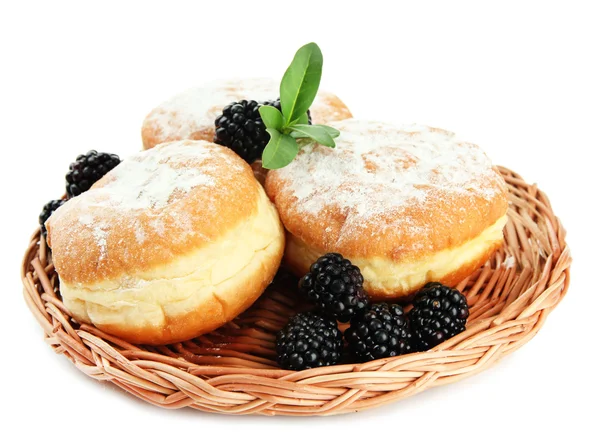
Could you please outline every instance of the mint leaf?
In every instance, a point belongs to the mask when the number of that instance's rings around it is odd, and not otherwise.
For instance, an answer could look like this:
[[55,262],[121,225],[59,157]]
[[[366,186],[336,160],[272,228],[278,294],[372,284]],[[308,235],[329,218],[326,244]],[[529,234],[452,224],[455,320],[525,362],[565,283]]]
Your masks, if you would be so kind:
[[323,125],[311,125],[311,127],[316,128],[318,128],[327,132],[331,138],[336,138],[340,135],[340,131],[335,128],[329,126]]
[[279,130],[283,128],[284,123],[283,116],[279,110],[272,106],[264,105],[259,107],[259,112],[262,120],[267,128],[273,128]]
[[299,118],[294,121],[290,122],[290,123],[288,126],[288,127],[296,124],[308,124],[308,115],[305,113],[299,117]]
[[316,125],[314,126],[319,126],[321,127],[328,132],[331,137],[335,139],[335,138],[339,137],[340,133],[340,131],[335,128],[329,126],[323,125]]
[[290,135],[295,138],[299,138],[306,137],[310,138],[314,140],[318,143],[325,146],[331,147],[335,147],[335,142],[329,132],[321,125],[309,125],[300,124],[289,127],[292,131]]
[[282,79],[280,86],[280,97],[283,114],[286,125],[297,119],[308,110],[316,95],[319,87],[322,72],[323,58],[320,48],[314,43],[310,43],[298,49],[292,62],[286,71]]
[[290,135],[282,134],[274,128],[267,128],[267,131],[270,135],[270,140],[263,152],[262,159],[262,166],[267,169],[276,169],[281,168],[289,164],[295,157],[298,153],[299,149],[297,142]]
[[262,159],[263,167],[270,169],[277,169],[286,166],[293,160],[300,150],[300,146],[316,142],[324,146],[335,147],[334,139],[340,135],[339,130],[323,125],[309,125],[307,112],[317,94],[322,74],[323,58],[320,48],[314,43],[309,43],[297,51],[292,62],[284,74],[280,86],[280,92],[281,112],[271,106],[263,106],[259,108],[260,115],[270,136],[269,141],[263,152]]

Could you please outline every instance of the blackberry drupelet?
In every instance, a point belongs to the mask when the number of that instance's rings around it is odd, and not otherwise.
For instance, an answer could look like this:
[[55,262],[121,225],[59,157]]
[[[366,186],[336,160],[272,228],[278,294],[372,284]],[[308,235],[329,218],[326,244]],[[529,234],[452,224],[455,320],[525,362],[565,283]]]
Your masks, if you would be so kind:
[[276,342],[277,362],[283,369],[298,370],[333,365],[340,361],[343,347],[343,338],[334,319],[321,316],[315,313],[308,312],[295,315],[277,335]]
[[363,277],[359,269],[341,255],[336,253],[328,253],[313,263],[308,273],[300,280],[299,285],[300,292],[309,300],[314,303],[327,314],[332,316],[341,322],[348,322],[353,317],[364,311],[368,305],[368,298],[363,288]]
[[[239,102],[233,102],[224,108],[221,115],[219,115],[215,121],[215,131],[214,142],[227,147],[231,149],[250,164],[261,157],[264,149],[268,143],[270,137],[261,118],[259,111],[260,106],[265,105],[273,106],[281,111],[280,99],[272,101],[267,101],[260,103],[253,100],[243,100]],[[308,111],[309,125],[311,120],[310,113]]]
[[45,223],[55,210],[56,211],[65,201],[63,200],[52,200],[44,206],[42,211],[39,216],[39,222],[42,234],[45,238],[47,234],[46,226],[45,228]]
[[66,176],[66,183],[67,194],[69,198],[77,196],[90,189],[92,185],[120,163],[120,159],[117,155],[106,153],[99,153],[94,150],[90,150],[87,154],[78,156],[75,162],[70,165],[69,170]]
[[466,323],[469,313],[466,297],[457,290],[438,283],[429,283],[416,294],[413,303],[413,308],[408,314],[415,346],[418,351],[424,351],[432,348],[465,330]]
[[363,314],[352,319],[349,327],[344,334],[349,346],[349,351],[356,360],[361,362],[400,355],[409,353],[413,351],[410,331],[407,319],[403,312],[402,307],[396,304],[379,303],[373,305]]
[[223,109],[222,113],[215,121],[215,131],[214,142],[230,148],[247,162],[250,163],[261,157],[263,151],[269,140],[269,135],[266,130],[259,113],[259,107],[262,105],[253,100],[241,100],[243,101],[231,103]]

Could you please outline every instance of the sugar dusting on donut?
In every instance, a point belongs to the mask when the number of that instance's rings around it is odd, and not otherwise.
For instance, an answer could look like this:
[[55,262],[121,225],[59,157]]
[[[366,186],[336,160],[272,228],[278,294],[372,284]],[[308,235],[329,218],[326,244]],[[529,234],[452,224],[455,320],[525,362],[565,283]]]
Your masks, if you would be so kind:
[[163,139],[180,139],[189,138],[191,134],[206,127],[214,127],[214,119],[227,104],[244,99],[261,101],[274,100],[279,96],[279,83],[270,79],[258,78],[256,79],[234,79],[212,82],[200,87],[189,89],[164,102],[150,113],[146,120],[145,124],[153,126],[161,130]]
[[198,162],[204,159],[208,159],[216,154],[199,146],[190,146],[184,142],[178,142],[168,145],[168,160],[159,146],[154,150],[139,153],[117,166],[104,186],[90,189],[86,200],[87,204],[113,206],[128,210],[141,209],[160,209],[167,205],[178,192],[185,193],[198,186],[214,186],[214,177],[208,174],[212,166],[198,167]]
[[[208,83],[200,87],[192,88],[178,94],[162,103],[147,116],[143,124],[143,131],[149,131],[158,141],[189,139],[207,139],[208,134],[213,134],[215,118],[222,112],[223,108],[232,102],[246,99],[260,102],[270,100],[276,100],[279,96],[279,82],[272,79],[262,78],[250,78],[248,79],[236,79],[220,80]],[[348,118],[351,114],[342,102],[331,93],[319,91],[311,107],[313,117],[317,122],[334,121]],[[194,134],[204,134],[200,138]]]
[[[398,126],[377,122],[350,119],[332,125],[342,132],[336,141],[337,147],[333,149],[314,144],[304,146],[290,166],[271,172],[284,187],[284,193],[290,193],[294,199],[294,207],[299,215],[313,219],[324,211],[337,210],[345,215],[344,229],[348,235],[353,235],[353,230],[358,229],[393,212],[404,213],[403,208],[425,206],[437,199],[459,196],[463,198],[477,197],[490,201],[505,188],[501,178],[484,152],[476,145],[458,140],[452,132],[418,125]],[[404,231],[430,231],[435,226],[414,220],[407,214],[390,222],[389,217],[376,229],[367,230],[371,235],[375,235],[395,224]],[[405,245],[415,250],[421,248],[420,244]]]
[[[170,206],[193,189],[200,187],[210,190],[218,186],[218,181],[226,174],[235,174],[243,170],[240,162],[232,161],[235,157],[223,153],[221,148],[205,142],[178,141],[158,146],[154,149],[141,152],[124,161],[110,172],[89,191],[67,202],[56,212],[57,216],[69,218],[70,223],[63,224],[62,228],[85,235],[87,239],[95,244],[99,261],[105,260],[109,252],[109,237],[119,231],[131,231],[138,246],[150,241],[153,236],[161,236],[165,234],[165,224],[169,225],[170,229],[176,228],[181,236],[199,235],[193,231],[192,221],[189,214],[180,211],[175,218],[170,212]],[[206,211],[211,211],[215,192],[206,192],[204,196]],[[132,213],[148,215],[144,223]],[[69,242],[78,241],[78,235],[74,235]]]

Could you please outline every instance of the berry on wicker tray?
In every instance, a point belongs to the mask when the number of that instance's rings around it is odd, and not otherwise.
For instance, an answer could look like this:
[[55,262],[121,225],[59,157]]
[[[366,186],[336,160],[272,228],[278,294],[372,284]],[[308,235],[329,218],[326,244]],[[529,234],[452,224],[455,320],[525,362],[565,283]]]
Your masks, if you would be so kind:
[[299,370],[337,364],[340,360],[343,346],[342,335],[338,328],[335,320],[315,313],[308,312],[298,314],[291,318],[287,325],[277,334],[276,342],[277,360],[280,366],[285,369]]
[[368,304],[368,299],[363,288],[363,278],[359,269],[341,255],[336,253],[328,253],[318,259],[311,267],[309,272],[300,280],[299,287],[301,292],[310,301],[314,303],[325,312],[333,316],[340,322],[348,322],[354,316],[365,310]]
[[[571,259],[564,230],[543,192],[506,168],[493,166],[473,144],[451,142],[454,134],[433,128],[404,127],[400,131],[383,124],[354,121],[327,126],[310,123],[309,109],[318,92],[323,55],[314,43],[301,47],[278,88],[281,100],[261,102],[278,92],[239,94],[213,104],[216,93],[200,106],[202,114],[210,106],[209,131],[201,132],[193,121],[176,134],[158,127],[143,133],[145,148],[162,145],[121,163],[116,155],[91,151],[77,158],[67,175],[68,202],[54,200],[45,205],[23,261],[21,272],[26,303],[42,326],[49,344],[89,376],[107,381],[148,402],[168,408],[192,407],[203,411],[236,414],[329,415],[363,410],[477,373],[530,340],[568,290]],[[473,226],[461,211],[477,202],[471,221],[478,223],[495,196],[499,198],[498,212],[475,238],[454,246],[459,251],[484,251],[458,274],[443,267],[433,272],[437,258],[454,263],[456,255],[448,254],[448,240],[460,226]],[[265,184],[267,192],[293,186],[282,201],[272,192],[267,196],[246,162],[262,156],[262,165],[270,170]],[[443,246],[442,255],[423,255],[415,262],[403,260],[412,247]],[[435,206],[426,211],[414,203],[418,200],[459,209],[454,218],[442,217]],[[451,199],[437,191],[453,185],[456,197],[473,191],[477,198]],[[216,140],[232,149],[213,144],[215,110],[226,108],[216,121]],[[403,145],[415,148],[410,157],[394,157]],[[414,294],[424,279],[438,279],[454,287],[431,282]],[[286,247],[285,271],[273,280]],[[179,119],[194,119],[199,112],[182,112]],[[325,121],[317,106],[312,107],[316,122]],[[157,110],[165,122],[176,113]],[[474,154],[480,161],[475,169],[467,167]],[[393,303],[414,301],[411,309]],[[505,223],[509,232],[520,234],[502,236]],[[377,253],[379,242],[390,248]],[[307,313],[307,300],[317,309]],[[509,199],[513,208],[504,215]],[[423,192],[428,183],[435,192]],[[412,142],[428,137],[426,144]],[[337,177],[351,180],[337,184]],[[467,328],[469,314],[474,327]]]
[[417,293],[413,302],[413,308],[409,313],[410,324],[413,332],[415,345],[417,350],[424,351],[432,348],[465,330],[466,321],[469,315],[469,310],[465,296],[455,289],[450,288],[439,283],[433,282],[428,284]]
[[345,332],[345,337],[349,345],[349,349],[355,361],[369,361],[381,358],[396,356],[412,352],[411,335],[408,323],[401,306],[396,304],[379,303],[371,306],[366,312],[353,318],[350,326]]

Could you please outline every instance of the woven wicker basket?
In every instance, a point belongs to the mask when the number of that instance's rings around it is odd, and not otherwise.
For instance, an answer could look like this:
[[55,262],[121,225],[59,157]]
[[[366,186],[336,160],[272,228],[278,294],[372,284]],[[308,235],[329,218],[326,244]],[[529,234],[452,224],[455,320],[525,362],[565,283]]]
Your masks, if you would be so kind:
[[62,304],[58,290],[58,281],[45,240],[40,241],[39,231],[35,233],[24,257],[22,272],[25,299],[31,311],[44,330],[46,342],[58,353],[67,357],[80,370],[94,379],[109,381],[139,398],[165,408],[191,407],[203,411],[234,414],[301,415],[325,415],[359,411],[407,397],[429,388],[457,381],[485,369],[504,356],[516,350],[532,338],[567,291],[571,258],[565,239],[565,231],[555,215],[545,194],[508,169],[500,168],[510,190],[509,220],[505,230],[504,247],[485,265],[457,287],[467,295],[471,313],[466,331],[429,351],[357,364],[347,364],[295,372],[278,369],[275,362],[274,335],[297,310],[302,309],[296,298],[293,279],[281,275],[253,306],[234,321],[215,332],[189,341],[161,347],[136,346],[110,336],[89,325],[76,323]]

